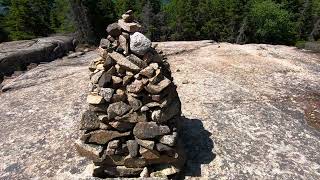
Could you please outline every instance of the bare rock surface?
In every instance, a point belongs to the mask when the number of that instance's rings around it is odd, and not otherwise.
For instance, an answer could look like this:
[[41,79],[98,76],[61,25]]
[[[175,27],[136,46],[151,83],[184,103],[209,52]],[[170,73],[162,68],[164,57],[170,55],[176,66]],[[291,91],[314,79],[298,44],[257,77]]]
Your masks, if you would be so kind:
[[[320,64],[319,55],[298,50],[292,47],[249,44],[251,45],[236,45],[225,43],[213,44],[208,41],[196,42],[172,42],[158,43],[158,48],[170,55],[168,59],[178,91],[182,104],[182,111],[185,117],[181,119],[182,133],[182,140],[184,140],[188,158],[184,174],[187,179],[205,178],[222,179],[320,179],[320,131],[319,114],[320,92]],[[88,64],[90,60],[98,57],[97,52],[89,52],[81,57],[70,59],[60,59],[37,67],[4,84],[6,92],[0,93],[0,135],[0,179],[97,179],[90,178],[93,168],[88,161],[78,156],[72,142],[79,138],[80,133],[76,125],[80,123],[82,113],[85,109],[89,78]]]
[[33,63],[48,62],[61,57],[70,51],[74,50],[76,45],[76,41],[73,37],[63,36],[53,36],[55,37],[38,38],[38,39],[18,41],[9,42],[1,43],[0,46],[0,73],[7,75],[11,75],[15,71],[19,71],[25,69],[29,64]]

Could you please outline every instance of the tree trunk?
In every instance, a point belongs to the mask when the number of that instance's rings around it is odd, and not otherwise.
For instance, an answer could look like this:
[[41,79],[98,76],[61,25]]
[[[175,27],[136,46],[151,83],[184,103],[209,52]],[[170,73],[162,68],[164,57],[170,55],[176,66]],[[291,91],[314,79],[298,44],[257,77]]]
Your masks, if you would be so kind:
[[94,33],[93,32],[90,20],[89,20],[87,12],[87,9],[83,4],[81,0],[69,0],[73,14],[73,18],[74,18],[77,31],[77,35],[80,42],[85,43],[94,44],[96,41],[96,37]]
[[309,36],[309,41],[313,41],[317,40],[318,37],[319,39],[320,33],[320,18],[319,16],[316,22],[315,21],[314,27],[312,31]]

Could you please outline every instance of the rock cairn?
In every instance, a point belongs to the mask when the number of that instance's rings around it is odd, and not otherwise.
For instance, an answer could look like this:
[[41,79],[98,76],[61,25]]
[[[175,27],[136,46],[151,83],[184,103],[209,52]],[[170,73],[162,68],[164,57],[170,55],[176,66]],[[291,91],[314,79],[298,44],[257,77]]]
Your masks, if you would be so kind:
[[118,23],[110,24],[107,28],[108,35],[107,39],[102,39],[98,50],[101,57],[93,60],[89,67],[91,74],[90,93],[87,98],[89,108],[82,116],[81,123],[82,137],[76,142],[76,148],[79,154],[92,160],[95,166],[93,176],[105,178],[106,177],[157,177],[172,178],[177,176],[184,164],[184,154],[178,138],[177,120],[181,113],[181,104],[174,84],[173,84],[169,65],[161,54],[156,51],[149,39],[140,33],[142,28],[138,22],[134,21],[133,13],[131,10],[123,14]]

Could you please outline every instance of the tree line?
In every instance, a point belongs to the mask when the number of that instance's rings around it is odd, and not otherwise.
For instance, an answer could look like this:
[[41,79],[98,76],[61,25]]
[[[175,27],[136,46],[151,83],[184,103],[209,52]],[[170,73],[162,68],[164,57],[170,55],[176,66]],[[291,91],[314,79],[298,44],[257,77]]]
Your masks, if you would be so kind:
[[105,37],[106,33],[105,30],[107,25],[116,21],[121,15],[129,9],[134,10],[136,19],[141,22],[144,27],[145,34],[154,41],[183,40],[194,40],[211,39],[217,41],[222,41],[236,43],[259,43],[282,44],[293,45],[300,41],[317,41],[320,37],[320,0],[45,0],[0,0],[0,41],[16,40],[47,36],[58,33],[58,34],[75,33],[83,42],[95,44],[101,37]]

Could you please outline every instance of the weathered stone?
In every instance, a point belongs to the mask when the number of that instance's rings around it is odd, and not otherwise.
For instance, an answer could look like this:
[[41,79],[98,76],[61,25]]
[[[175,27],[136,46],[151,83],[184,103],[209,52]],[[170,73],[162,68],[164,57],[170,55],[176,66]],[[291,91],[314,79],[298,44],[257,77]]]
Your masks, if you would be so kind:
[[162,164],[160,165],[159,165],[155,167],[155,171],[150,174],[150,177],[165,177],[176,174],[180,172],[180,170],[176,168],[176,167],[169,164]]
[[115,86],[116,85],[122,84],[122,78],[116,76],[112,76],[112,82]]
[[99,80],[103,73],[103,71],[100,71],[96,73],[91,77],[91,81],[93,84],[97,84]]
[[143,156],[142,157],[146,159],[147,160],[159,159],[160,157],[160,153],[155,150],[151,150],[143,147],[140,147],[139,153]]
[[123,156],[128,154],[129,153],[128,148],[126,144],[125,142],[123,145],[122,143],[120,147],[116,149],[115,154],[118,155],[122,155]]
[[95,112],[106,112],[108,107],[107,104],[89,104],[89,110]]
[[123,49],[124,50],[124,54],[127,55],[129,54],[129,44],[128,39],[127,39],[122,35],[119,36],[119,41],[120,45]]
[[175,150],[172,148],[168,146],[161,143],[157,143],[156,146],[156,150],[160,152],[166,152],[169,156],[173,156],[175,154]]
[[112,96],[111,101],[113,103],[122,101],[126,101],[127,97],[126,92],[121,89],[117,89],[115,94]]
[[[102,130],[110,130],[113,128],[111,126],[104,123],[100,123],[100,127],[98,127]],[[104,122],[104,121],[103,120],[103,122]]]
[[126,57],[127,59],[136,65],[140,68],[143,69],[141,68],[146,68],[148,66],[147,62],[144,61],[135,55],[134,54],[130,54],[130,55]]
[[153,101],[157,101],[157,102],[161,101],[161,95],[152,95],[151,97]]
[[130,61],[122,55],[116,52],[111,52],[113,53],[109,53],[109,56],[117,62],[123,69],[135,72],[139,72],[140,70],[140,68],[136,65]]
[[149,93],[154,94],[158,94],[172,83],[171,82],[169,79],[165,78],[163,79],[165,80],[163,80],[159,83],[156,85],[149,83],[145,88]]
[[112,140],[114,141],[110,141],[107,146],[107,150],[106,148],[105,153],[107,155],[115,155],[115,152],[118,147],[119,147],[120,143],[120,141],[118,140]]
[[103,177],[109,176],[116,177],[130,177],[137,176],[142,172],[143,168],[128,168],[124,166],[118,166],[114,167],[104,167],[96,168],[94,171],[94,176]]
[[102,96],[90,94],[87,96],[87,103],[91,104],[95,104],[95,105],[99,104],[103,104],[105,102]]
[[100,46],[98,46],[104,49],[108,49],[109,48],[111,44],[109,40],[107,39],[101,39],[100,42]]
[[130,35],[130,50],[135,54],[142,56],[151,48],[151,42],[147,37],[142,34],[138,32],[133,33],[135,34]]
[[108,86],[111,82],[111,79],[112,75],[106,72],[103,72],[98,82],[99,86],[103,88]]
[[157,102],[151,102],[147,104],[144,105],[147,106],[149,108],[161,107],[161,104]]
[[121,122],[115,121],[113,122],[109,122],[110,126],[111,126],[117,130],[117,131],[122,132],[126,132],[132,130],[134,126],[134,124],[126,122]]
[[130,23],[133,22],[134,18],[133,15],[125,14],[124,15],[123,13],[122,18],[126,23]]
[[81,135],[80,140],[83,142],[87,142],[87,141],[90,136],[90,134],[87,134],[85,133]]
[[128,92],[137,94],[143,90],[144,86],[142,82],[138,80],[135,80],[135,81],[131,83],[131,84],[127,86],[127,90]]
[[137,123],[133,131],[133,133],[137,138],[142,139],[149,139],[154,138],[158,136],[164,135],[170,133],[170,130],[168,126],[157,125],[155,122],[140,122],[138,123]]
[[173,132],[173,134],[171,135],[164,135],[164,136],[160,138],[160,142],[163,144],[169,145],[170,146],[174,146],[176,142],[177,138],[177,134],[178,136],[177,132]]
[[103,58],[107,58],[108,54],[108,51],[107,50],[100,47],[97,48],[97,49],[99,56]]
[[113,24],[108,25],[107,29],[106,29],[108,34],[112,36],[113,37],[119,37],[117,36],[121,35],[121,28],[117,23],[113,23]]
[[123,79],[123,85],[125,86],[129,84],[130,83],[133,76],[126,75]]
[[118,64],[115,65],[116,71],[118,74],[122,74],[126,72],[127,71]]
[[120,141],[118,140],[112,140],[114,141],[110,141],[108,144],[107,148],[113,149],[117,149],[120,145]]
[[131,135],[130,134],[130,132],[122,133],[120,133],[116,131],[112,131],[98,130],[99,131],[94,131],[89,133],[90,135],[89,141],[90,143],[105,144],[110,141],[116,138],[127,136]]
[[138,156],[139,146],[137,142],[138,141],[132,140],[128,140],[127,143],[127,145],[130,157],[134,158],[134,157]]
[[149,51],[143,56],[143,60],[149,63],[153,62],[156,63],[162,63],[163,57],[155,51],[154,50],[150,50],[152,51]]
[[132,97],[134,96],[128,95],[128,102],[130,106],[131,106],[133,111],[136,111],[140,109],[142,105],[142,103],[139,99]]
[[106,73],[112,75],[114,75],[117,71],[115,67],[116,66],[113,66],[110,68],[109,69]]
[[164,76],[162,74],[160,69],[157,69],[156,71],[156,75],[153,77],[149,79],[150,84],[154,85],[159,83],[160,82],[164,79]]
[[85,111],[82,115],[80,126],[80,130],[94,130],[99,129],[100,123],[100,122],[98,118],[94,112],[90,111]]
[[105,60],[103,65],[106,70],[108,70],[117,63],[109,56],[107,56],[107,58]]
[[125,103],[123,102],[118,102],[111,104],[108,108],[107,113],[108,111],[108,118],[111,119],[116,117],[117,116],[121,116],[125,114],[126,113],[131,110],[131,107]]
[[119,22],[118,23],[121,28],[126,31],[131,33],[138,32],[142,30],[142,26],[138,23],[135,22],[127,23],[123,20],[121,19],[117,21]]
[[104,71],[104,69],[103,64],[97,64],[97,70]]
[[97,68],[95,62],[93,61],[91,61],[89,65],[89,70],[92,72],[94,72],[96,69]]
[[144,158],[140,157],[135,157],[127,156],[124,161],[124,165],[127,167],[134,168],[142,168],[146,166],[147,165],[147,161]]
[[110,88],[101,88],[99,93],[101,97],[102,96],[106,102],[110,102],[111,99],[113,95],[114,91],[114,89]]
[[140,73],[143,77],[144,76],[148,78],[152,78],[155,74],[155,70],[151,67],[149,66],[144,69],[140,71]]
[[115,40],[115,38],[110,35],[108,35],[107,38],[112,44]]
[[143,171],[140,173],[140,178],[145,178],[150,177],[149,172],[147,167],[144,167]]
[[100,161],[94,161],[94,164],[98,166],[123,166],[125,162],[125,156],[115,155],[107,155],[106,153],[106,149],[103,153],[102,157],[98,160]]
[[132,112],[134,113],[130,113],[125,115],[121,117],[115,117],[115,120],[125,122],[135,123],[140,122],[146,122],[147,120],[146,114],[144,113]]
[[153,121],[160,123],[166,122],[167,121],[175,116],[180,114],[181,112],[181,103],[179,99],[178,98],[171,102],[171,104],[169,106],[162,109],[160,109],[153,111],[152,116],[151,116]]
[[100,154],[102,153],[103,149],[103,147],[98,145],[88,144],[86,144],[79,140],[78,139],[75,143],[75,146],[77,151],[79,155],[87,158],[94,161],[99,161],[100,159]]
[[155,143],[154,141],[148,140],[144,140],[136,138],[137,143],[143,147],[148,149],[152,149],[150,150],[154,149]]
[[149,110],[150,109],[146,106],[142,106],[144,107],[141,107],[141,112],[145,112]]

